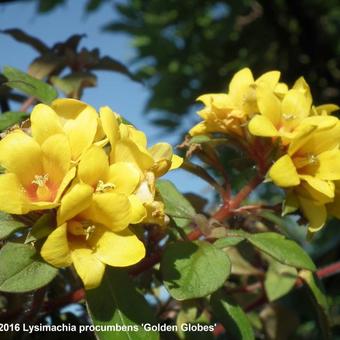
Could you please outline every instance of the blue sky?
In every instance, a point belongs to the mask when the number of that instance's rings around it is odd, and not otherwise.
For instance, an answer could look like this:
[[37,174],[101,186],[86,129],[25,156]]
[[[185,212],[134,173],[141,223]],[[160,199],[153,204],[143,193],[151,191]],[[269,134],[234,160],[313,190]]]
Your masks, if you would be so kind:
[[[36,14],[36,4],[29,1],[4,5],[0,5],[0,29],[19,28],[34,36],[38,37],[48,45],[52,45],[57,42],[66,40],[70,35],[84,33],[88,36],[81,41],[81,47],[92,48],[99,48],[102,55],[108,55],[126,64],[133,58],[135,52],[131,40],[127,35],[107,33],[101,31],[102,26],[117,17],[111,5],[107,2],[97,11],[90,15],[85,14],[83,9],[86,1],[80,0],[76,1],[67,1],[65,5],[47,14]],[[98,87],[86,89],[82,99],[97,108],[101,106],[108,105],[115,111],[121,114],[133,123],[147,134],[150,145],[160,141],[175,143],[178,139],[177,133],[164,135],[160,130],[150,124],[142,111],[149,94],[148,88],[117,73],[103,72],[97,72],[98,80]],[[33,49],[5,35],[0,35],[0,49],[1,53],[0,66],[9,65],[26,71],[30,63],[37,55]],[[207,186],[200,180],[182,170],[166,175],[171,180],[184,192],[188,191],[206,193]]]

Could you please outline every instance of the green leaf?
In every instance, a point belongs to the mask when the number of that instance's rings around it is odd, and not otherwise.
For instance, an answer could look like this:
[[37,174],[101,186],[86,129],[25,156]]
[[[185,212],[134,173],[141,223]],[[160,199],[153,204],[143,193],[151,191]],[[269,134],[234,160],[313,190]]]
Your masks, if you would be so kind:
[[156,324],[156,320],[150,307],[147,303],[142,295],[138,293],[126,271],[119,269],[107,268],[105,275],[101,284],[98,288],[86,291],[86,296],[88,309],[94,325],[118,326],[125,329],[120,331],[97,332],[96,334],[99,340],[137,340],[142,339],[149,340],[154,340],[159,338],[159,333],[144,330],[142,323]]
[[219,290],[212,295],[210,301],[213,313],[218,320],[222,323],[225,328],[227,334],[231,336],[232,339],[249,340],[255,339],[252,327],[249,320],[247,316],[240,306],[235,303],[221,290]]
[[186,226],[192,219],[196,214],[195,210],[191,204],[177,189],[174,184],[167,180],[157,180],[156,187],[165,205],[165,213],[173,218],[177,226],[182,227]]
[[228,248],[224,250],[230,259],[230,260],[232,264],[231,273],[234,275],[246,276],[253,275],[260,275],[262,271],[253,266],[249,260],[251,258],[253,258],[252,249],[249,249],[245,243],[245,245],[242,250],[243,251],[239,251],[237,247],[228,247]]
[[55,225],[55,221],[52,215],[48,213],[43,215],[36,221],[26,238],[25,243],[35,242],[36,241],[46,237],[54,230]]
[[184,300],[206,296],[212,293],[221,287],[230,274],[231,266],[229,258],[226,254],[209,243],[204,241],[197,241],[193,242],[181,242],[169,244],[163,255],[161,263],[161,269],[163,276],[165,286],[173,297],[178,300]]
[[307,253],[295,242],[287,239],[283,236],[277,233],[271,232],[264,232],[266,233],[250,234],[247,239],[256,247],[265,253],[271,256],[278,261],[284,264],[299,268],[307,269],[313,271],[317,270],[313,262]]
[[10,87],[18,90],[30,96],[36,97],[38,99],[42,102],[48,104],[52,102],[57,96],[57,91],[53,87],[48,84],[29,75],[13,67],[5,66],[3,70],[3,74],[5,75],[8,80],[5,84]]
[[47,46],[39,39],[34,37],[19,29],[15,28],[16,29],[7,29],[0,32],[9,35],[13,38],[18,41],[26,44],[30,46],[40,53],[43,53],[48,51],[48,46]]
[[316,275],[316,274],[311,272],[307,270],[300,270],[299,275],[306,284],[312,297],[312,301],[314,305],[317,312],[317,317],[323,337],[323,339],[330,339],[331,337],[330,323],[329,312],[329,307],[326,295],[323,287],[321,282]]
[[25,223],[15,220],[11,215],[4,212],[0,212],[0,240],[4,239],[8,237],[13,233],[18,230],[25,227]]
[[226,248],[232,246],[234,246],[238,244],[244,240],[244,238],[237,236],[229,236],[227,237],[218,239],[218,240],[214,242],[214,246],[217,248],[221,249]]
[[0,115],[0,131],[7,129],[15,124],[16,124],[22,121],[28,117],[27,113],[23,112],[19,112],[9,111]]
[[289,292],[294,286],[296,282],[297,278],[297,272],[296,268],[289,266],[284,265],[274,260],[272,260],[269,265],[264,284],[265,290],[267,294],[269,301],[275,300],[283,296]]
[[211,141],[211,137],[206,135],[198,135],[200,136],[195,136],[190,139],[189,144],[189,145],[196,144],[200,144],[204,143],[209,142]]
[[7,242],[0,251],[0,291],[15,293],[20,293],[34,290],[46,285],[57,275],[58,269],[51,266],[43,261],[36,252],[35,248],[28,245]]

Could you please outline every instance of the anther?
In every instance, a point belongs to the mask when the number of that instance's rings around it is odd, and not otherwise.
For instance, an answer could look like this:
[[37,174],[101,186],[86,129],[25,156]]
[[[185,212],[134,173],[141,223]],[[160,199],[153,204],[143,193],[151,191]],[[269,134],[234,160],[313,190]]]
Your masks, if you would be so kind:
[[44,174],[46,175],[36,175],[34,176],[34,180],[32,180],[32,184],[35,184],[39,186],[40,187],[44,187],[46,183],[48,180],[48,174]]
[[115,188],[115,186],[114,184],[109,182],[107,183],[105,183],[101,180],[99,180],[95,191],[98,192],[99,192],[103,193],[111,190]]

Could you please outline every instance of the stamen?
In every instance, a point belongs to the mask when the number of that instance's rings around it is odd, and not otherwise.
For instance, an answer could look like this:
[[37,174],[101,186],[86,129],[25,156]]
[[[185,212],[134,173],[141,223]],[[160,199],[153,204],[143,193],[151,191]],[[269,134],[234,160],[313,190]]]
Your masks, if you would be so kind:
[[297,117],[295,115],[291,114],[284,114],[282,115],[284,119],[284,120],[289,121],[289,120],[293,120]]
[[309,163],[311,164],[315,164],[319,162],[318,157],[313,154],[308,154],[307,157]]
[[39,186],[40,187],[44,187],[46,183],[48,180],[48,174],[44,174],[46,175],[36,175],[34,176],[34,180],[32,180],[32,184],[35,184]]
[[84,228],[85,235],[85,239],[88,240],[94,232],[96,227],[94,226],[96,225],[91,225],[86,228]]
[[99,180],[95,191],[98,192],[103,193],[111,190],[115,188],[115,186],[114,184],[109,182],[107,183],[105,183],[101,180]]

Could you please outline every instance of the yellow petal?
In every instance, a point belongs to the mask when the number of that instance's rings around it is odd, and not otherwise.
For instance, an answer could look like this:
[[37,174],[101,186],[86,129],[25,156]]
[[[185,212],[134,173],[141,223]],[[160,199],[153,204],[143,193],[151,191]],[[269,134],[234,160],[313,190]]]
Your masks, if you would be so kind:
[[311,200],[305,199],[301,197],[299,197],[300,206],[303,213],[309,222],[309,224],[308,228],[310,232],[315,232],[321,229],[324,225],[327,219],[327,211],[324,205],[317,205]]
[[229,88],[229,93],[232,95],[242,95],[242,91],[243,92],[245,87],[250,85],[250,84],[254,83],[254,79],[251,70],[248,68],[243,68],[243,69],[237,72],[233,77],[230,83]]
[[82,183],[78,183],[71,187],[69,191],[62,197],[60,208],[58,210],[57,216],[58,224],[61,224],[77,215],[79,213],[89,207],[92,201],[93,188],[86,184]]
[[[310,104],[304,95],[304,94],[297,90],[289,90],[285,96],[282,101],[281,108],[282,116],[285,117],[285,115],[290,117],[294,117],[295,118],[290,120],[292,121],[298,118],[303,118],[308,116],[310,111]],[[287,124],[291,121],[287,119]]]
[[59,202],[62,194],[63,194],[65,190],[73,179],[74,179],[76,172],[76,168],[74,167],[67,172],[59,186],[55,200],[55,202]]
[[59,186],[66,174],[70,168],[71,162],[71,152],[67,137],[62,134],[57,134],[51,136],[44,141],[41,147],[43,155],[43,164],[44,172],[55,185]]
[[41,255],[45,261],[58,268],[70,266],[72,262],[67,236],[67,227],[66,223],[65,223],[55,229],[47,238],[41,249]]
[[183,163],[183,158],[175,154],[173,154],[171,161],[171,165],[170,170],[173,170],[179,168]]
[[292,190],[287,192],[286,197],[283,203],[282,216],[295,212],[299,207],[299,203],[298,198],[294,191],[293,192]]
[[318,155],[318,163],[319,165],[315,175],[317,177],[324,180],[339,180],[340,178],[340,150],[338,149],[334,149],[332,150],[326,151]]
[[110,155],[110,163],[121,162],[130,162],[135,164],[142,170],[146,170],[151,168],[154,163],[152,156],[148,152],[145,148],[140,147],[131,140],[125,139],[127,140],[118,141],[115,147],[112,151]]
[[288,147],[288,153],[291,157],[293,155],[311,138],[312,132],[316,130],[316,127],[313,125],[308,125],[300,124],[294,131],[293,133],[287,134],[282,134],[286,137],[288,134],[288,138],[291,139],[290,143]]
[[300,179],[306,181],[308,184],[310,186],[315,190],[330,198],[334,197],[335,188],[333,183],[329,181],[325,181],[320,179],[319,178],[308,175],[299,175]]
[[292,155],[304,144],[306,140],[309,136],[317,127],[314,125],[308,125],[302,124],[298,125],[296,129],[295,129],[291,132],[282,131],[281,136],[283,140],[287,140],[289,144],[288,150],[288,154],[291,156]]
[[91,146],[84,154],[78,166],[78,176],[80,180],[89,185],[95,188],[97,185],[99,180],[105,181],[107,179],[109,168],[109,163],[108,156],[103,149],[97,146]]
[[117,119],[115,115],[109,107],[103,107],[101,108],[100,109],[100,118],[102,125],[102,127],[112,146],[115,144],[119,137],[119,125]]
[[156,162],[164,159],[171,160],[173,154],[171,145],[170,145],[167,143],[157,143],[148,149],[149,153],[151,154],[153,158]]
[[263,74],[263,75],[258,78],[257,77],[256,84],[266,83],[264,84],[272,90],[273,90],[278,83],[280,76],[280,72],[278,71],[270,71]]
[[157,143],[147,150],[149,151],[149,152],[152,156],[155,162],[154,167],[153,165],[152,170],[156,175],[156,177],[159,177],[163,175],[170,169],[172,156],[173,155],[172,148],[168,143]]
[[299,185],[300,181],[299,176],[292,160],[288,155],[284,155],[273,164],[269,171],[269,175],[275,184],[281,187],[287,187]]
[[131,224],[136,224],[141,222],[146,218],[147,214],[146,210],[141,200],[135,195],[131,195],[128,197],[131,205]]
[[325,129],[328,129],[334,127],[338,122],[339,121],[337,117],[331,116],[312,116],[304,119],[301,123],[301,124],[306,125],[313,125],[317,127],[318,131]]
[[309,106],[311,106],[312,102],[312,97],[309,86],[304,78],[305,77],[301,77],[294,83],[293,88],[295,90],[297,90],[301,92],[305,97]]
[[124,194],[129,195],[135,191],[140,182],[141,174],[138,168],[132,163],[117,162],[111,165],[109,169],[108,181],[113,184],[114,184],[115,188],[115,192]]
[[288,92],[288,88],[287,84],[283,83],[279,83],[275,86],[274,91],[274,92],[279,98],[283,98],[286,93]]
[[86,243],[78,240],[72,240],[70,243],[72,261],[76,271],[82,280],[84,285],[85,289],[91,289],[95,288],[99,286],[102,280],[105,270],[105,264],[100,261],[96,256],[93,250],[88,247]]
[[[336,125],[328,129],[322,129],[320,132],[318,129],[314,131],[310,134],[305,137],[299,144],[299,153],[304,154],[318,155],[325,151],[338,147],[339,143],[338,139],[340,134],[340,124],[339,119]],[[322,116],[324,118],[328,118],[330,117]]]
[[207,117],[204,112],[210,112],[210,110],[218,109],[219,110],[231,109],[235,107],[235,105],[232,100],[232,99],[228,94],[222,93],[210,93],[212,94],[207,94],[199,96],[196,100],[199,101],[203,102],[203,104],[207,107],[208,111],[201,110],[197,113],[204,119],[207,118]]
[[[215,94],[211,94],[210,97],[210,101],[211,101],[210,105],[214,112],[219,113],[220,110],[224,114],[226,110],[230,109],[235,108],[235,104],[233,102],[231,97],[227,94],[222,93],[219,93]],[[203,97],[202,95],[200,98]]]
[[144,148],[147,148],[147,139],[145,134],[141,131],[130,125],[125,124],[121,123],[119,127],[120,131],[121,139],[130,139],[135,143],[140,146]]
[[250,133],[256,136],[271,137],[273,137],[278,135],[278,131],[277,130],[270,120],[266,117],[261,115],[255,115],[250,121],[248,125],[248,130],[249,128]]
[[52,110],[53,109],[57,114],[57,115],[67,120],[73,120],[77,118],[80,113],[81,113],[89,107],[89,105],[79,100],[70,98],[60,98],[55,100],[51,103]]
[[119,232],[113,232],[103,227],[98,226],[90,239],[91,244],[93,244],[95,250],[95,254],[98,259],[108,265],[116,267],[124,267],[132,265],[138,262],[145,257],[145,248],[143,244],[129,229]]
[[273,125],[277,127],[280,123],[281,119],[281,102],[267,86],[258,86],[256,91],[258,100],[258,107],[261,114],[266,117],[271,121]]
[[0,210],[8,213],[15,214],[25,214],[31,210],[29,206],[29,201],[23,189],[22,185],[15,174],[11,173],[0,175]]
[[116,193],[109,192],[107,193],[93,194],[93,199],[89,208],[82,212],[79,217],[93,222],[102,224],[114,231],[119,231],[125,229],[129,224],[131,220],[131,205],[128,199],[125,195]]
[[330,197],[319,191],[307,183],[307,181],[302,180],[300,186],[296,188],[298,189],[296,191],[298,195],[307,199],[311,200],[315,202],[319,205],[323,205],[329,203],[333,201],[334,197]]
[[189,134],[192,136],[200,135],[208,133],[207,125],[205,121],[199,123],[189,130]]
[[317,113],[317,114],[322,115],[329,114],[335,111],[339,110],[339,106],[335,104],[323,104],[325,105],[320,105],[315,108]]
[[68,135],[71,148],[72,159],[76,161],[88,147],[90,147],[94,140],[97,130],[97,113],[91,106],[87,105],[85,107],[81,105],[82,109],[74,119],[70,119],[65,121],[64,128],[64,132]]
[[63,133],[63,129],[61,124],[60,119],[54,110],[50,106],[43,104],[39,104],[34,107],[30,117],[31,123],[32,135],[36,141],[41,145],[46,139],[55,134],[59,134]]
[[156,177],[160,177],[164,175],[164,174],[168,172],[171,166],[171,161],[164,159],[163,159],[154,164],[154,165],[151,169],[152,173],[153,171]]
[[40,146],[33,138],[19,130],[13,132],[8,134],[5,138],[0,141],[0,164],[10,172],[15,173],[20,181],[25,187],[31,185],[35,175],[43,175],[42,160],[42,154]]

